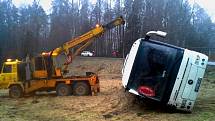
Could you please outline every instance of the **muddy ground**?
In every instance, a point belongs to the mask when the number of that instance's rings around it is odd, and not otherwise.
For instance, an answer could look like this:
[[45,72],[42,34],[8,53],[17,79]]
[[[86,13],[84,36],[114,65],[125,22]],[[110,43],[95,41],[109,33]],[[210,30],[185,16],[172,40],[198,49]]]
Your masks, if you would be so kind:
[[123,63],[123,59],[111,58],[99,58],[81,57],[76,60],[70,68],[74,70],[71,74],[79,74],[85,71],[92,71],[98,73],[100,79],[101,91],[98,96],[85,96],[79,97],[73,96],[61,97],[57,97],[54,92],[52,93],[43,92],[38,94],[34,96],[17,99],[12,99],[8,97],[7,90],[0,90],[0,121],[52,121],[50,120],[59,121],[77,121],[82,120],[91,121],[116,120],[131,121],[129,120],[138,121],[182,121],[215,121],[215,69],[211,68],[207,71],[207,79],[205,78],[201,87],[200,93],[197,100],[192,113],[188,114],[179,112],[171,112],[157,106],[149,106],[148,104],[140,103],[131,94],[125,93],[122,87],[121,82],[121,70]]

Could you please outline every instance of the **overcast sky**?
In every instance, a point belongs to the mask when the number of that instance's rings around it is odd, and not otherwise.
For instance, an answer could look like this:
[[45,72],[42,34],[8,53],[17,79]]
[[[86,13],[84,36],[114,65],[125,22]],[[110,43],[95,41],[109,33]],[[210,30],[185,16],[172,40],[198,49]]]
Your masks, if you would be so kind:
[[[215,21],[215,0],[189,0],[192,5],[195,1],[197,3],[206,10],[206,11],[211,17],[214,23]],[[51,1],[53,0],[40,0],[40,4],[41,4],[45,11],[49,13],[50,11],[51,5]],[[22,6],[23,5],[31,4],[33,0],[13,0],[13,3],[18,7]],[[94,4],[97,1],[95,0],[89,0]]]
[[201,7],[205,9],[207,13],[211,16],[212,21],[215,23],[215,0],[189,0],[192,5],[194,2],[198,3]]

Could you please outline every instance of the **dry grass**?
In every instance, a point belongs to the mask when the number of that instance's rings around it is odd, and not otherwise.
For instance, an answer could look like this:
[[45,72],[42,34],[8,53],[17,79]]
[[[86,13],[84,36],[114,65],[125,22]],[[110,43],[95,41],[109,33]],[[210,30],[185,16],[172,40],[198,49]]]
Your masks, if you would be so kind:
[[50,94],[44,93],[31,97],[27,97],[18,99],[10,99],[7,95],[7,90],[1,90],[0,105],[0,121],[48,121],[52,120],[57,121],[75,121],[84,120],[88,121],[90,120],[94,121],[113,120],[113,121],[118,120],[128,121],[132,120],[139,121],[179,121],[183,120],[188,121],[215,121],[215,84],[211,82],[213,82],[213,73],[209,73],[210,80],[204,80],[201,88],[199,96],[193,110],[192,114],[176,113],[166,112],[165,110],[157,107],[152,107],[145,104],[140,105],[131,94],[125,92],[121,85],[121,73],[122,59],[88,58],[79,58],[72,67],[77,71],[73,73],[83,72],[84,68],[90,71],[97,71],[98,74],[100,74],[101,86],[101,93],[97,96],[87,96],[77,97],[73,96],[63,97],[59,97],[55,96],[55,93]]

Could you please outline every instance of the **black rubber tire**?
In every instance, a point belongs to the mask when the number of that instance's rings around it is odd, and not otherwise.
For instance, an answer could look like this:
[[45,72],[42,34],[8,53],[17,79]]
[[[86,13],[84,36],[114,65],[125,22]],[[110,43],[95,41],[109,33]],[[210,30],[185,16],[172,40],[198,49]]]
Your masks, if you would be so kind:
[[71,87],[69,85],[62,83],[61,83],[57,85],[56,90],[57,96],[67,96],[71,94]]
[[23,89],[18,85],[12,85],[9,89],[9,96],[12,98],[18,98],[23,97]]
[[86,82],[81,81],[79,82],[75,82],[73,86],[73,94],[76,96],[84,96],[92,94],[91,93],[90,89],[91,91],[89,84]]

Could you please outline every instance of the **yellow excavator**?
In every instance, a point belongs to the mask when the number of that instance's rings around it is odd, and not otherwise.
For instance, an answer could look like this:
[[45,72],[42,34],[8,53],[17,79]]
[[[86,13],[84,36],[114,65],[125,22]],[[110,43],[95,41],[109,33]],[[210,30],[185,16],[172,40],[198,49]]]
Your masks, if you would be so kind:
[[[64,74],[68,72],[68,66],[72,61],[78,54],[92,43],[95,38],[101,36],[105,32],[117,26],[121,25],[125,23],[123,17],[119,17],[107,24],[103,25],[96,25],[96,27],[84,34],[68,41],[61,46],[49,52],[43,52],[38,56],[31,58],[28,55],[24,61],[14,60],[9,59],[5,62],[3,64],[0,76],[0,88],[9,88],[9,96],[13,98],[18,98],[27,95],[32,94],[38,91],[56,91],[58,96],[66,96],[71,94],[80,96],[85,95],[93,95],[100,91],[99,82],[98,76],[92,72],[86,72],[86,76],[64,76]],[[63,53],[66,55],[66,61],[62,67],[56,67],[57,63],[56,58]],[[76,50],[72,53],[70,50],[76,47]]]

